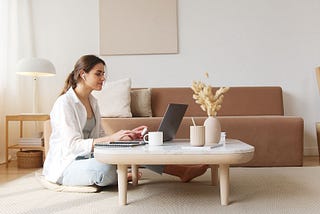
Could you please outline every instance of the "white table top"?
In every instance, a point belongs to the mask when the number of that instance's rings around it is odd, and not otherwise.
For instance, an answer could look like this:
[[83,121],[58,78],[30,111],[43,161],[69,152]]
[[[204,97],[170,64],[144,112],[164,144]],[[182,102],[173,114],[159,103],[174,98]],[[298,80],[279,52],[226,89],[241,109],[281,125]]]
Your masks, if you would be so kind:
[[181,140],[177,140],[166,142],[163,145],[150,147],[149,145],[138,146],[132,147],[116,147],[118,148],[110,147],[96,147],[94,150],[95,153],[104,154],[119,154],[138,155],[149,154],[170,155],[175,154],[179,155],[198,154],[206,155],[206,154],[210,155],[217,154],[237,154],[254,152],[254,147],[243,142],[239,140],[233,139],[227,139],[224,145],[218,147],[212,148],[206,146],[202,147],[195,147],[190,145],[189,140]]

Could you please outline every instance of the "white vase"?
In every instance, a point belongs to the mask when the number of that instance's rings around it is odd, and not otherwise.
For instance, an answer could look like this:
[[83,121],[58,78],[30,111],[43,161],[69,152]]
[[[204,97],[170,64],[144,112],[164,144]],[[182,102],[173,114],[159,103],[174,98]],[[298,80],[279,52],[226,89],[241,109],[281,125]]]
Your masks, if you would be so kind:
[[205,128],[205,145],[211,146],[209,145],[215,145],[219,143],[221,134],[221,126],[219,121],[216,117],[210,116],[205,120],[204,124]]

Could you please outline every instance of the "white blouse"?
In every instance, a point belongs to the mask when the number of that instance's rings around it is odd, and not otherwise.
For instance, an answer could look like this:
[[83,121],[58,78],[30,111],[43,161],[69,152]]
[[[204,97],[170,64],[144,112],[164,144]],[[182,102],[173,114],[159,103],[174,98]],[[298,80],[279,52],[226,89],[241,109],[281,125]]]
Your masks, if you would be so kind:
[[85,107],[79,99],[71,87],[66,93],[58,98],[55,103],[50,114],[50,118],[52,130],[49,143],[50,145],[43,169],[43,174],[47,180],[56,183],[63,173],[66,167],[75,160],[77,156],[87,156],[92,150],[92,144],[94,138],[105,136],[104,132],[101,125],[101,117],[97,101],[91,94],[89,98],[96,122],[96,125],[91,133],[92,138],[84,139],[83,130],[87,121],[87,113]]

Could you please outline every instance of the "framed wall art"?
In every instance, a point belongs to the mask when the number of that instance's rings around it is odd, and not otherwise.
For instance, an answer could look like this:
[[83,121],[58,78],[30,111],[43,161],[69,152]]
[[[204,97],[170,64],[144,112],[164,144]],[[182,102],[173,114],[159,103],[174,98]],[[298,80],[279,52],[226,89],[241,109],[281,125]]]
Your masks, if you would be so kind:
[[99,4],[100,32],[100,55],[116,55],[139,54],[171,54],[178,53],[178,31],[177,8],[177,0],[100,0]]

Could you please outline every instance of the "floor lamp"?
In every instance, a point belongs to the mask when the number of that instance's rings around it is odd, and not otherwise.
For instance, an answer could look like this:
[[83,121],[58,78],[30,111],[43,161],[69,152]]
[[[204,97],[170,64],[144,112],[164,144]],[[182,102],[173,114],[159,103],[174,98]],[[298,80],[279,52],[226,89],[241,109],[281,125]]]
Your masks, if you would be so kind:
[[45,59],[41,58],[29,57],[31,58],[24,58],[19,61],[16,68],[16,73],[21,75],[32,76],[33,78],[33,112],[34,114],[39,113],[38,110],[38,96],[37,81],[38,77],[45,76],[54,76],[56,73],[54,66],[51,62]]

